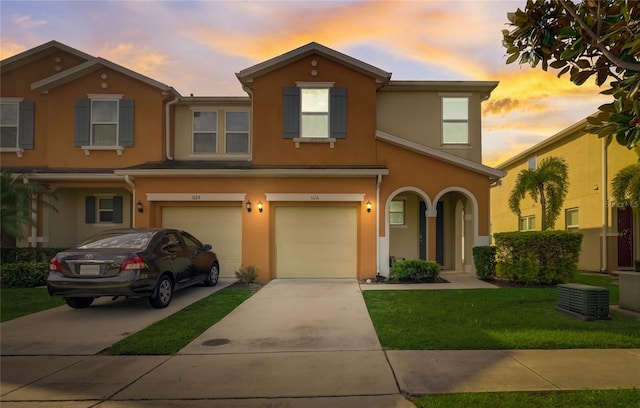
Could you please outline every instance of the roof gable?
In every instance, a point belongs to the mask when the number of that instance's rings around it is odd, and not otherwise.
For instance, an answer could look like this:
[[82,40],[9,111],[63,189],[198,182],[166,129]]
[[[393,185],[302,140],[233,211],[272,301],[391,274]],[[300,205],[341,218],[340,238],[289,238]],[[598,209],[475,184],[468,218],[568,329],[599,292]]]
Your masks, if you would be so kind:
[[252,81],[257,77],[299,60],[311,54],[316,54],[351,68],[364,74],[374,78],[380,83],[387,83],[391,77],[391,73],[385,71],[322,45],[315,42],[312,42],[303,46],[243,70],[236,74],[237,78],[244,84]]
[[13,56],[0,61],[0,70],[3,72],[7,72],[21,67],[28,64],[33,61],[46,56],[54,54],[61,51],[74,55],[81,59],[88,61],[94,59],[94,57],[78,50],[56,41],[53,40],[46,43]]

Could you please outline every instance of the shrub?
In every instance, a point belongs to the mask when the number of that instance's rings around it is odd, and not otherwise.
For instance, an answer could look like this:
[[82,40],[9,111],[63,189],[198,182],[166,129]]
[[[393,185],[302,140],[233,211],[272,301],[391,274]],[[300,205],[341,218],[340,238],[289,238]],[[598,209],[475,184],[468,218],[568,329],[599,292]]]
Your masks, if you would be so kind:
[[22,248],[16,247],[0,248],[0,262],[3,264],[17,262],[47,262],[59,252],[68,249],[66,248],[56,248],[52,247],[48,248],[43,248],[35,247],[37,248],[28,247]]
[[19,262],[17,263],[3,263],[0,268],[0,286],[3,288],[28,288],[42,286],[46,284],[46,280],[48,276],[48,271],[49,267],[48,262]]
[[391,280],[397,280],[403,282],[434,282],[439,275],[440,271],[440,265],[434,262],[419,260],[400,260],[402,261],[397,261],[393,264],[391,272]]
[[515,282],[527,285],[534,284],[541,284],[546,285],[569,281],[575,275],[583,237],[581,233],[562,231],[544,231],[534,232],[507,232],[494,234],[494,239],[496,243],[496,272],[498,276]]
[[243,283],[253,283],[257,277],[259,273],[258,273],[256,268],[252,266],[248,266],[246,267],[242,267],[235,272],[236,277]]
[[635,263],[635,271],[640,272],[640,260],[636,260]]
[[492,246],[478,246],[473,248],[473,256],[477,277],[484,280],[493,280],[496,276],[496,247]]

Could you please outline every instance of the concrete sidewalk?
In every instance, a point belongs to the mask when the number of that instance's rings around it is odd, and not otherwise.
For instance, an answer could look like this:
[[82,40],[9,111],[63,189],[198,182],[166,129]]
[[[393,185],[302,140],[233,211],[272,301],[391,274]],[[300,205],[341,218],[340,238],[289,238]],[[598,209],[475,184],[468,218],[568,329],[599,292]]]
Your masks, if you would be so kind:
[[[358,283],[354,280],[322,280],[316,281],[274,280],[174,356],[39,355],[2,355],[1,401],[3,408],[96,407],[106,408],[119,407],[339,407],[406,408],[414,406],[403,395],[461,392],[577,390],[582,389],[640,388],[640,349],[586,350],[512,350],[414,351],[382,350],[362,297]],[[448,275],[444,277],[459,289],[485,283],[464,274]],[[437,284],[443,288],[450,284]]]

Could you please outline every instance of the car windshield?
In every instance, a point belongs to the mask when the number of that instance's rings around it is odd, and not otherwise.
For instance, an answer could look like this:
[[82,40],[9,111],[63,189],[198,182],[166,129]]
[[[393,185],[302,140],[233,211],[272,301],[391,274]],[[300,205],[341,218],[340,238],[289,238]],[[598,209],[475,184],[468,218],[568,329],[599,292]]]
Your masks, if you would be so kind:
[[129,233],[109,234],[110,235],[101,234],[87,240],[76,248],[80,249],[117,248],[142,249],[146,247],[152,235],[152,232],[133,232]]

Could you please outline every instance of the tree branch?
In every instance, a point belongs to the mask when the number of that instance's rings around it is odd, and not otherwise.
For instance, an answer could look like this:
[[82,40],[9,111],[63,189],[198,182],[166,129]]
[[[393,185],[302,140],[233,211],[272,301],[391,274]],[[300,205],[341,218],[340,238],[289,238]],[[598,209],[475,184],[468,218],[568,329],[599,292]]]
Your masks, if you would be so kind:
[[573,7],[568,4],[566,0],[557,0],[567,12],[567,13],[571,15],[580,26],[595,43],[594,46],[611,62],[619,67],[633,71],[640,71],[640,63],[634,63],[625,61],[619,58],[608,50],[600,41],[598,36],[589,28],[581,17],[577,13]]

